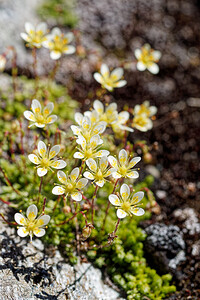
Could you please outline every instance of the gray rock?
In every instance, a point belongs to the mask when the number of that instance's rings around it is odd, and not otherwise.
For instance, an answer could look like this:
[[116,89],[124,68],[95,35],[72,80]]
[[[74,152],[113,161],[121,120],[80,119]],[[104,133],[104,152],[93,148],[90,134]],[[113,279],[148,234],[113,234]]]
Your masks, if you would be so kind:
[[16,235],[15,229],[7,226],[0,221],[0,246],[1,250],[0,263],[0,290],[1,300],[28,300],[43,299],[74,300],[79,299],[84,300],[98,299],[103,300],[122,299],[116,291],[103,283],[101,271],[95,268],[89,263],[79,264],[72,266],[65,261],[57,249],[52,257],[47,256],[43,251],[44,246],[41,240],[35,239],[32,244],[26,241],[28,239],[22,239]]

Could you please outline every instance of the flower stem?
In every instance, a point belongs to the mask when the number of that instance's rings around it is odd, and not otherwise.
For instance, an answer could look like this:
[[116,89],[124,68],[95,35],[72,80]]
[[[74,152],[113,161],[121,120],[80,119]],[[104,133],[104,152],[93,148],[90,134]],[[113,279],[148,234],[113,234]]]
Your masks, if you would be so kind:
[[115,235],[117,231],[120,221],[120,218],[118,218],[118,220],[116,224],[115,229],[113,233],[114,239],[115,237]]
[[46,203],[46,198],[45,196],[43,203],[42,214],[44,214]]
[[38,205],[39,201],[41,192],[43,179],[43,176],[42,176],[40,181],[39,190],[37,203]]
[[11,187],[15,193],[18,193],[16,194],[20,195],[20,192],[14,188],[12,184],[5,173],[3,169],[0,167],[0,171],[1,171],[5,179],[7,184],[10,186],[11,186]]
[[53,81],[55,78],[57,72],[60,65],[60,61],[58,60],[57,59],[54,65],[53,69],[50,76],[50,80]]
[[7,221],[2,213],[0,213],[1,218],[9,225],[14,226],[18,225],[17,224],[16,222],[9,222]]
[[36,52],[37,48],[35,47],[32,48],[33,64],[33,69],[35,81],[35,95],[37,94],[38,88],[38,81],[37,66],[37,50]]
[[93,226],[94,220],[94,200],[95,200],[98,189],[98,186],[96,185],[92,200],[92,205],[91,218],[91,222]]
[[[104,229],[107,217],[109,208],[110,208],[110,203],[108,200],[108,204],[106,209],[104,221],[103,220],[103,225],[101,231],[104,231]],[[118,178],[115,183],[112,193],[112,195],[115,191],[117,184],[119,180],[119,178]]]
[[85,211],[80,211],[78,212],[74,212],[73,216],[66,220],[56,225],[56,226],[60,226],[65,224],[69,222],[75,218],[79,213],[83,215],[86,220]]

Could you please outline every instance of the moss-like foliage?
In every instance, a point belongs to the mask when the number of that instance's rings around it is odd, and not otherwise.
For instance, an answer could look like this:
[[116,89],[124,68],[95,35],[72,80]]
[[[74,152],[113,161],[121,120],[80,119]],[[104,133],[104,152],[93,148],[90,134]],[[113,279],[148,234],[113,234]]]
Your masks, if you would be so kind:
[[[34,95],[34,81],[23,77],[18,79],[18,92],[14,98],[12,90],[8,87],[0,90],[0,96],[1,100],[0,111],[1,120],[0,125],[0,140],[1,144],[0,165],[6,175],[0,174],[0,178],[2,182],[1,193],[1,201],[7,202],[10,207],[24,211],[33,202],[39,207],[41,212],[44,196],[47,199],[45,213],[51,215],[51,220],[48,226],[47,233],[43,238],[44,243],[58,246],[67,259],[73,264],[77,262],[77,253],[94,262],[96,266],[105,270],[111,278],[127,295],[127,299],[141,299],[145,296],[151,299],[163,299],[169,293],[175,291],[175,286],[169,284],[171,280],[171,275],[160,276],[148,266],[143,254],[143,242],[145,238],[145,233],[139,226],[140,221],[151,217],[149,210],[141,217],[126,218],[120,221],[117,239],[108,246],[108,236],[114,229],[117,221],[116,210],[112,205],[103,230],[102,227],[108,202],[108,195],[112,193],[113,185],[107,182],[99,191],[96,204],[98,209],[94,218],[94,228],[91,233],[90,239],[77,243],[77,239],[80,235],[85,225],[85,221],[82,215],[78,214],[73,220],[61,226],[59,224],[65,221],[73,216],[72,212],[66,210],[70,202],[65,203],[63,197],[58,197],[52,194],[54,183],[58,182],[56,172],[48,172],[43,181],[42,194],[38,195],[40,179],[36,174],[36,170],[28,159],[27,155],[32,152],[37,143],[33,140],[37,135],[33,135],[32,131],[25,130],[23,138],[26,143],[25,155],[23,155],[20,133],[15,122],[16,117],[21,118],[23,125],[28,126],[24,122],[23,111],[29,109],[33,96],[43,102],[48,99],[55,104],[54,113],[59,116],[58,124],[60,132],[62,157],[67,163],[66,171],[70,172],[72,168],[80,165],[78,161],[74,164],[73,155],[76,144],[75,140],[71,139],[71,133],[68,129],[70,122],[74,115],[75,109],[78,105],[76,101],[72,100],[67,93],[66,88],[46,80],[40,80],[39,87],[36,95]],[[113,142],[113,136],[108,134],[104,136],[104,149],[108,148],[111,153],[116,153],[117,148]],[[142,182],[133,185],[136,192],[145,187],[150,187],[154,178],[148,175]],[[50,139],[42,132],[45,143],[55,143],[56,125],[51,126]],[[91,199],[95,189],[91,184],[85,193],[86,199]],[[79,211],[81,203],[71,204],[75,211]],[[143,207],[145,208],[149,200],[144,196]],[[90,221],[90,214],[85,205],[85,213]],[[13,222],[13,212],[9,219]],[[6,132],[13,133],[7,135]]]
[[67,26],[71,28],[75,27],[78,21],[77,14],[76,16],[75,9],[76,1],[74,0],[44,0],[40,6],[38,8],[38,13],[40,17],[46,21],[48,19],[52,19],[57,22],[56,23],[61,25],[63,26]]

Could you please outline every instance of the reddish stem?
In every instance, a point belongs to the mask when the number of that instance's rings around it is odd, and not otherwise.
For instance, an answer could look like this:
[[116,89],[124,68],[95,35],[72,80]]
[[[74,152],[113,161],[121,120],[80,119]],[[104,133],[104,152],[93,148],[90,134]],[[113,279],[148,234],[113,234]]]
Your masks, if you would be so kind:
[[0,171],[1,171],[8,185],[11,186],[11,187],[15,193],[16,192],[19,196],[20,194],[20,192],[14,188],[12,184],[5,173],[1,167],[0,166]]

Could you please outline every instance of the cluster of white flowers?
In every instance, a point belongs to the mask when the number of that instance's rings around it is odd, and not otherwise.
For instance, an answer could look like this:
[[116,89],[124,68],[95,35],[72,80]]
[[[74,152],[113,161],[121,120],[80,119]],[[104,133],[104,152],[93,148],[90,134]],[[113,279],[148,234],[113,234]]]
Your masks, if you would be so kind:
[[133,119],[132,126],[137,129],[141,131],[145,132],[151,129],[152,129],[153,125],[152,119],[151,119],[157,112],[157,108],[154,106],[150,106],[150,105],[149,101],[145,101],[144,103],[140,105],[136,105],[133,111],[134,118]]
[[54,60],[55,60],[59,59],[62,55],[63,54],[71,54],[75,52],[76,50],[74,46],[68,44],[73,40],[74,36],[72,32],[70,32],[66,34],[62,33],[60,29],[56,27],[52,30],[50,34],[46,34],[48,33],[47,24],[43,22],[39,24],[35,27],[35,26],[28,22],[26,22],[25,25],[25,29],[26,33],[21,33],[21,35],[22,39],[26,42],[28,47],[33,48],[33,47],[37,48],[41,48],[42,46],[49,49],[50,53],[50,57]]

